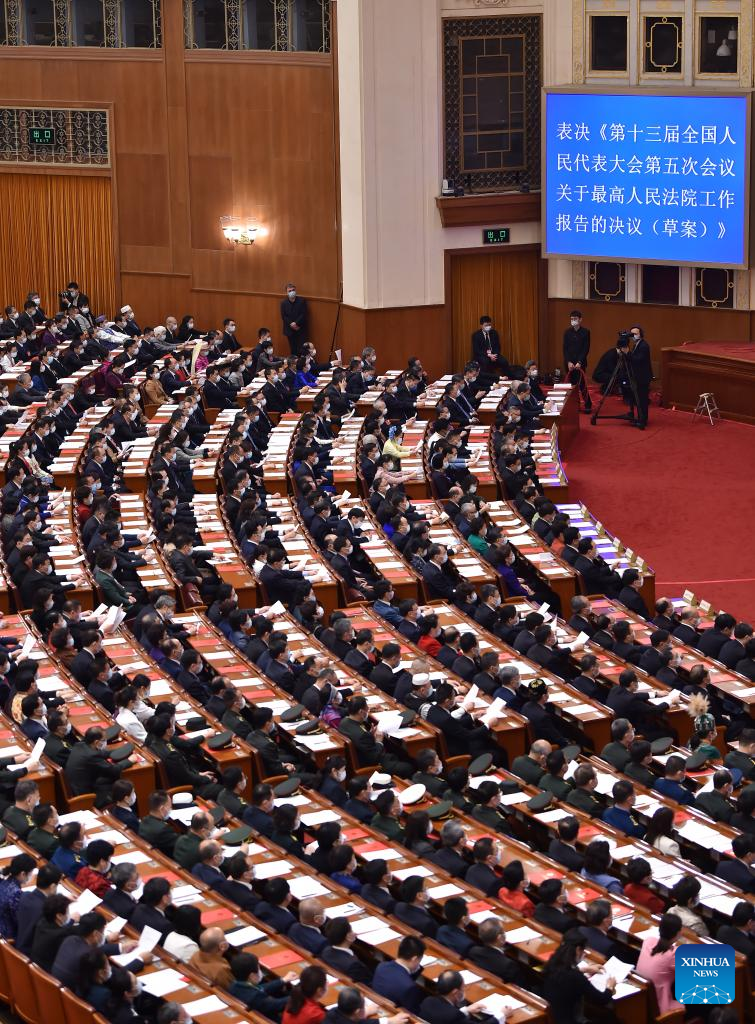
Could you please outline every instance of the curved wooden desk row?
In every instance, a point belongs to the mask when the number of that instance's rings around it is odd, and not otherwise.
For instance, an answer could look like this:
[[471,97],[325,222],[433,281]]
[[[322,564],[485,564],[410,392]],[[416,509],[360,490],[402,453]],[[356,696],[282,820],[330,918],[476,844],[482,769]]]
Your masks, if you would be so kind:
[[[720,662],[703,654],[693,647],[689,646],[672,636],[670,641],[675,651],[681,655],[681,673],[683,677],[696,664],[703,664],[710,674],[710,685],[724,696],[740,704],[746,714],[755,717],[755,687],[750,679],[728,668]],[[613,620],[620,618],[628,620],[631,625],[632,634],[647,645],[655,626],[626,609],[618,603],[602,596],[592,598],[593,609],[598,614],[606,614]]]
[[[510,504],[500,501],[491,501],[488,506],[491,519],[505,529],[506,534],[518,550],[547,584],[558,593],[564,607],[580,588],[580,579],[572,568],[552,554]],[[420,596],[422,592],[420,578],[398,552],[387,546],[381,529],[367,507],[368,528],[375,536],[364,549],[376,569],[396,584],[398,596]],[[300,422],[300,414],[290,413],[283,416],[272,432],[263,471],[267,490],[279,492],[288,487],[290,464]],[[357,474],[358,446],[362,437],[363,421],[350,418],[341,429],[347,432],[348,442],[343,444],[340,432],[333,446],[334,484],[341,494],[358,484]],[[455,551],[464,553],[455,562],[464,576],[474,583],[497,582],[496,574],[467,544],[457,530],[449,524],[446,529],[433,527],[433,540],[440,543],[449,543]],[[583,506],[564,505],[563,510],[571,515],[587,536],[597,528],[599,543],[606,549],[602,553],[616,562],[619,570],[631,564],[620,542],[608,537]],[[327,563],[320,557],[321,573],[312,579],[323,591],[322,597],[329,611],[333,609],[333,596],[321,584],[333,583],[333,575]],[[416,472],[422,476],[413,489],[411,481],[406,490],[427,491],[420,456],[403,460],[408,472]],[[408,448],[424,442],[430,424],[417,424],[406,431],[405,443]],[[290,549],[296,556],[319,557],[317,546],[310,541],[296,541]],[[643,568],[645,579],[643,592],[647,598],[654,599],[654,577],[640,558],[633,563]],[[221,422],[228,424],[231,419],[225,411],[213,427],[213,448],[222,447]],[[200,480],[196,484],[204,491],[204,481],[209,479],[210,467],[199,461]],[[348,499],[339,503],[343,512],[361,501],[349,493]],[[420,503],[435,516],[444,515],[441,507]],[[281,510],[272,498],[268,505],[281,515]],[[294,525],[291,516],[287,515],[284,521],[288,527]],[[236,559],[230,572],[239,572]],[[227,537],[222,543],[231,542],[234,550],[238,547]]]
[[[192,904],[200,906],[203,926],[220,927],[236,952],[254,952],[268,976],[282,977],[291,972],[298,974],[306,967],[318,963],[313,956],[274,931],[206,885],[171,859],[125,829],[119,821],[104,812],[78,811],[61,817],[61,822],[72,819],[79,820],[86,830],[87,842],[103,838],[115,847],[113,863],[126,862],[134,864],[142,885],[151,878],[160,877],[169,880],[176,905]],[[219,986],[210,984],[199,971],[170,955],[159,944],[152,949],[154,959],[138,972],[144,989],[165,999],[181,1003],[202,1024],[243,1024],[247,1021],[263,1024],[269,1019],[252,1012]],[[253,844],[252,860],[260,864],[259,875],[264,875],[263,863],[270,866],[268,877],[274,877],[283,852],[263,842]],[[339,990],[351,981],[329,968],[326,1001],[329,1006],[336,1002]],[[32,855],[39,865],[45,862],[33,849],[20,841],[11,846],[0,848],[0,864],[6,864],[14,854],[13,846]],[[44,989],[55,988],[63,1004],[59,1019],[70,1020],[72,1007],[57,982],[51,979]],[[182,831],[181,824],[200,808],[175,806],[170,820]],[[527,1002],[529,1010],[521,1015],[520,1020],[544,1019],[540,1002],[532,997]],[[87,1017],[83,1001],[78,1000],[76,1024],[95,1019],[90,1008]],[[390,1009],[389,1003],[360,986],[367,997],[383,1008]],[[81,893],[69,879],[63,885],[72,899]],[[122,931],[125,938],[138,938],[138,932],[126,923]],[[110,922],[114,914],[100,902],[95,907]],[[30,963],[24,957],[21,963],[28,972]],[[123,960],[128,963],[134,955],[124,954]],[[9,991],[11,1002],[19,997]],[[228,847],[229,855],[237,849]]]

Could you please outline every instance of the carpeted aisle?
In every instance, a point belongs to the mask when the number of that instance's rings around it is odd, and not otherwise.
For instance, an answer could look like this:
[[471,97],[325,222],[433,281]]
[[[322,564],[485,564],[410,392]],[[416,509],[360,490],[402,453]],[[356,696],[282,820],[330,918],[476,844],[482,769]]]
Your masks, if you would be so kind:
[[[649,427],[643,432],[619,420],[601,420],[593,427],[588,416],[581,415],[581,431],[565,462],[572,501],[582,501],[607,529],[642,556],[656,572],[657,595],[679,596],[686,587],[694,591],[697,596],[755,624],[755,558],[751,553],[753,522],[755,518],[755,426],[723,421],[713,428],[707,422],[693,422],[691,414],[651,406]],[[617,399],[610,399],[603,411],[622,412],[626,407]]]

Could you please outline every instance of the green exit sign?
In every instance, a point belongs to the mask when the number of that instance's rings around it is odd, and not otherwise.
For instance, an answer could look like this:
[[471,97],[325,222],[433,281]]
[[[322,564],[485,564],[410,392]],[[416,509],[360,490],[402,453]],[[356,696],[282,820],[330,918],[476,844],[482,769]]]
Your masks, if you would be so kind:
[[29,145],[34,146],[55,146],[55,132],[53,128],[32,127],[28,129],[29,140]]
[[494,229],[484,229],[482,233],[482,240],[484,245],[496,245],[508,243],[510,240],[510,228],[496,228]]

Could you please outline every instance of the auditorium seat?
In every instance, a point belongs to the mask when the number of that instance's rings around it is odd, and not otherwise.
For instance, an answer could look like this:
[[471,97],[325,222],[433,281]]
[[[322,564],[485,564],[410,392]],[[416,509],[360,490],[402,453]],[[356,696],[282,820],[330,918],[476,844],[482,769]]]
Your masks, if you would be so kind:
[[40,1009],[37,997],[37,993],[30,970],[30,960],[13,947],[12,943],[4,941],[0,945],[0,951],[10,984],[11,994],[11,1004],[15,1014],[28,1024],[38,1024],[44,1019],[40,1014]]

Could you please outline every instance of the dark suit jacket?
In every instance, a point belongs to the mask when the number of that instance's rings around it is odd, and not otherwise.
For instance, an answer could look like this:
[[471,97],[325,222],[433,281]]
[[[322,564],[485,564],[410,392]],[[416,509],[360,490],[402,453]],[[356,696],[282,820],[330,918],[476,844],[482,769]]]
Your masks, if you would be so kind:
[[[423,1019],[434,1024],[467,1024],[469,1017],[456,1007],[451,1004],[447,999],[436,996],[427,996],[421,1004],[419,1014]],[[495,1018],[488,1014],[482,1013],[475,1018],[481,1024],[493,1024]]]
[[590,349],[590,331],[581,325],[576,330],[570,326],[564,331],[563,340],[563,348],[564,362],[580,363],[584,370],[587,366],[587,359]]
[[[697,646],[700,651],[707,656],[717,659],[722,648],[731,638],[712,627],[703,631],[698,642]],[[743,651],[740,656],[743,656]]]
[[755,893],[755,873],[745,864],[741,861],[727,858],[719,863],[715,873],[719,877],[740,889],[746,893]]
[[447,924],[442,924],[439,928],[436,936],[436,940],[446,946],[453,950],[461,956],[466,957],[474,944],[474,940],[461,929]]
[[637,383],[638,389],[647,388],[651,382],[653,375],[649,343],[643,338],[636,342],[631,354],[631,364],[635,377]]
[[107,787],[121,775],[122,769],[119,765],[109,762],[101,752],[90,747],[83,742],[73,747],[64,770],[66,779],[74,795],[88,793]]
[[569,870],[578,872],[582,869],[584,861],[582,856],[572,847],[558,839],[554,838],[550,843],[548,850],[548,856]]
[[631,587],[625,586],[619,592],[618,599],[625,607],[646,619],[650,618],[650,613],[644,600],[637,590]]
[[647,692],[631,692],[624,687],[614,686],[606,699],[606,703],[614,712],[617,718],[627,718],[637,730],[641,730],[642,726],[648,719],[663,713],[668,705],[664,704],[657,705],[650,703]]
[[242,909],[254,912],[260,901],[258,896],[251,890],[242,883],[232,879],[227,879],[218,891]]
[[277,932],[286,934],[295,922],[296,924],[296,919],[292,913],[284,908],[272,905],[263,900],[257,906],[255,914],[258,918]]
[[737,951],[742,953],[747,956],[751,973],[755,967],[755,941],[739,928],[732,925],[724,924],[719,929],[717,936],[717,941],[731,946]]
[[147,924],[156,930],[160,931],[163,940],[172,929],[171,923],[161,912],[150,906],[139,903],[134,910],[129,922],[139,933]]
[[437,924],[428,912],[423,908],[417,906],[409,905],[403,902],[399,902],[395,904],[394,912],[394,916],[411,928],[423,935],[434,938],[437,932]]
[[684,623],[680,623],[672,632],[672,635],[687,645],[696,646],[700,638],[700,634],[692,627]]
[[568,914],[555,907],[546,906],[544,903],[537,904],[533,913],[533,918],[542,924],[558,932],[564,933],[577,924],[576,920]]
[[428,589],[428,594],[431,599],[440,598],[446,600],[452,600],[455,594],[456,589],[450,578],[445,574],[441,568],[431,562],[426,562],[422,568],[422,577]]
[[371,985],[374,991],[388,999],[399,1007],[415,1014],[419,1012],[419,1008],[424,996],[424,991],[414,980],[407,970],[395,961],[390,960],[379,963],[375,970]]
[[279,600],[288,605],[296,596],[304,577],[302,573],[284,569],[275,569],[271,566],[265,564],[260,573],[260,579],[266,589],[269,599],[273,603]]
[[341,974],[345,975],[355,982],[369,985],[373,974],[353,953],[327,945],[319,955],[319,959]]
[[42,908],[46,898],[42,892],[36,887],[28,892],[22,892],[17,908],[17,932],[15,940],[15,947],[28,956],[31,950],[32,942],[36,925],[41,918]]
[[522,978],[522,970],[514,959],[510,958],[501,950],[491,946],[473,945],[470,950],[468,956],[472,963],[498,977],[504,982],[512,984],[521,984]]
[[103,903],[117,916],[123,917],[129,920],[137,907],[137,902],[127,893],[113,887],[107,892],[103,898]]
[[298,945],[312,953],[316,956],[320,956],[328,945],[327,939],[321,934],[317,928],[305,926],[296,921],[290,928],[288,932],[288,937]]
[[534,701],[528,701],[523,707],[521,713],[529,720],[533,738],[546,740],[556,745],[563,745],[566,737],[561,733],[556,716]]
[[[82,955],[92,948],[77,934],[73,934],[65,938],[59,948],[53,964],[51,974],[71,990],[75,990],[79,977],[79,965]],[[105,943],[98,948],[109,957],[119,952],[118,945],[114,943]]]
[[745,651],[744,646],[739,639],[732,637],[725,642],[721,647],[718,654],[717,659],[723,663],[728,669],[735,669],[736,665],[745,657]]
[[500,363],[491,364],[486,353],[489,351],[495,356],[501,353],[500,339],[499,334],[495,328],[486,333],[480,328],[472,334],[472,356],[474,361],[478,362],[482,369],[489,369],[491,365],[503,367],[509,365],[504,361]]
[[391,913],[395,904],[395,900],[388,891],[383,888],[370,883],[366,883],[362,886],[360,897],[370,903],[387,913]]
[[474,863],[468,868],[464,877],[467,883],[474,886],[489,895],[496,895],[501,886],[501,878],[495,871],[486,864]]
[[454,850],[447,847],[442,847],[427,858],[454,877],[464,877],[468,868],[468,862],[458,853]]

